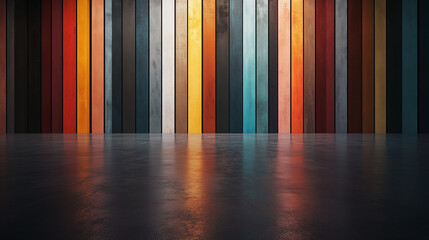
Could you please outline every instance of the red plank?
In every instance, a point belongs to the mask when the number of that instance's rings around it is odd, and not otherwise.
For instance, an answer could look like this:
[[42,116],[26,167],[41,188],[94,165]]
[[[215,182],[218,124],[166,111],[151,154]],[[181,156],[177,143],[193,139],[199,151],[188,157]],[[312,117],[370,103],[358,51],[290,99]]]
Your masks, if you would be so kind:
[[50,133],[51,131],[52,110],[51,97],[51,59],[51,41],[52,37],[51,20],[51,0],[42,0],[42,24],[41,28],[42,34],[42,84],[41,92],[42,100],[42,133]]
[[63,3],[63,63],[63,133],[76,133],[76,0],[64,0]]
[[316,3],[316,81],[316,132],[321,133],[334,133],[335,121],[334,122],[335,115],[334,111],[335,105],[334,99],[335,91],[335,13],[335,0],[317,0]]

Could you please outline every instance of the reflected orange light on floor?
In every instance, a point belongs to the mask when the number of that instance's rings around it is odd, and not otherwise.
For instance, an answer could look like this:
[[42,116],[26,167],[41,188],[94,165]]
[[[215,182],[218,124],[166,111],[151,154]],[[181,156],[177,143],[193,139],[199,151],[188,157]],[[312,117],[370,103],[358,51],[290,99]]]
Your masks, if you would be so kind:
[[[298,229],[303,223],[303,218],[305,195],[304,189],[306,189],[306,178],[304,166],[303,137],[300,135],[286,136],[278,135],[276,163],[276,187],[278,190],[278,194],[277,199],[280,213],[277,214],[278,217],[277,222],[278,226],[290,229]],[[294,230],[287,234],[288,239],[297,239],[302,238],[302,235],[294,234]]]
[[186,223],[188,231],[190,231],[191,238],[200,239],[207,238],[210,221],[212,215],[209,211],[211,203],[213,197],[210,190],[214,168],[214,161],[215,159],[212,154],[207,154],[208,149],[202,146],[203,136],[201,135],[188,135],[188,141],[186,157],[186,165],[187,165],[185,177],[185,187],[186,199],[184,205],[186,212],[192,216],[190,221]]
[[[99,192],[98,185],[104,181],[104,135],[99,135],[93,138],[89,135],[64,135],[64,152],[69,152],[65,171],[67,172],[68,193],[75,201],[77,212],[72,213],[75,222],[82,226],[85,231],[87,231],[87,235],[93,237],[97,236],[101,230],[97,227],[103,227],[102,221],[98,224],[94,224],[95,221],[98,221],[105,215],[99,206],[103,206],[105,197]],[[67,140],[67,138],[78,138],[74,140],[72,139]]]

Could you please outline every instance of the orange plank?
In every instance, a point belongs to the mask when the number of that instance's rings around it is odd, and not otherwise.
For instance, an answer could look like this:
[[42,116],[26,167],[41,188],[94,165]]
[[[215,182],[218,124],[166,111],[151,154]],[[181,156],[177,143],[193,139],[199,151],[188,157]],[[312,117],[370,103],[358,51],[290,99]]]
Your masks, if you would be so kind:
[[215,67],[216,51],[215,36],[216,38],[215,23],[216,19],[215,15],[216,1],[214,0],[205,0],[203,6],[203,133],[215,133],[215,103],[216,99],[215,90]]
[[292,29],[292,43],[291,70],[292,74],[291,89],[291,113],[292,119],[291,123],[292,133],[303,133],[303,0],[292,0],[291,9],[292,7],[292,15],[291,19]]
[[92,92],[92,133],[104,133],[104,0],[92,0],[92,49]]
[[290,66],[291,62],[290,55],[291,52],[290,47],[291,42],[290,39],[290,0],[279,0],[278,4],[278,102],[278,133],[290,133],[290,77],[291,71]]
[[90,84],[90,33],[89,29],[90,25],[90,0],[77,0],[77,15],[79,16],[77,19],[77,133],[89,133],[90,127],[90,117],[89,112],[90,104],[89,106],[90,100],[89,92]]

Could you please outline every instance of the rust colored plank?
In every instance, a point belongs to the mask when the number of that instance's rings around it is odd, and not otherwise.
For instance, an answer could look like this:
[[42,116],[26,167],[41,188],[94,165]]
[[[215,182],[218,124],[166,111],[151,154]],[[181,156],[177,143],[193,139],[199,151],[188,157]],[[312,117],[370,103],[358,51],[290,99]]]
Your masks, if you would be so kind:
[[216,0],[207,0],[203,2],[203,133],[214,133],[216,130],[216,110],[215,106],[216,96],[216,70],[215,66],[216,54],[216,26],[215,28],[216,20],[215,10],[216,6]]
[[374,82],[375,74],[375,54],[374,43],[375,45],[374,30],[375,24],[374,17],[374,0],[362,0],[362,133],[373,133],[375,129],[374,109],[375,105],[375,80]]
[[291,60],[291,118],[292,116],[291,127],[292,133],[303,133],[303,0],[292,0],[291,7],[292,11],[291,24],[292,28],[291,29],[292,38],[291,43],[292,47]]

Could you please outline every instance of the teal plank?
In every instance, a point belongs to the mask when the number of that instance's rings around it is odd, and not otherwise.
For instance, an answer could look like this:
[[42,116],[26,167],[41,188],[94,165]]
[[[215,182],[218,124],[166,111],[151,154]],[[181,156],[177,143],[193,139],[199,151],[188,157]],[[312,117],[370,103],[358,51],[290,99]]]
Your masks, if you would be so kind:
[[417,133],[417,119],[418,113],[417,106],[417,90],[418,92],[417,75],[418,67],[417,60],[417,50],[418,52],[417,43],[418,45],[417,36],[417,0],[402,0],[402,30],[403,28],[402,37],[402,88],[402,129],[403,133]]
[[136,3],[136,133],[149,133],[149,0],[137,0]]
[[161,100],[162,92],[161,94],[162,88],[162,72],[161,51],[162,47],[161,42],[161,0],[150,0],[149,5],[149,62],[150,62],[149,79],[149,129],[151,133],[161,133],[162,119],[162,98]]
[[255,97],[256,89],[256,35],[255,27],[256,21],[255,14],[256,0],[247,0],[243,2],[243,133],[255,133],[256,123],[256,101]]
[[257,87],[256,91],[257,95],[257,133],[268,133],[268,0],[257,0]]

